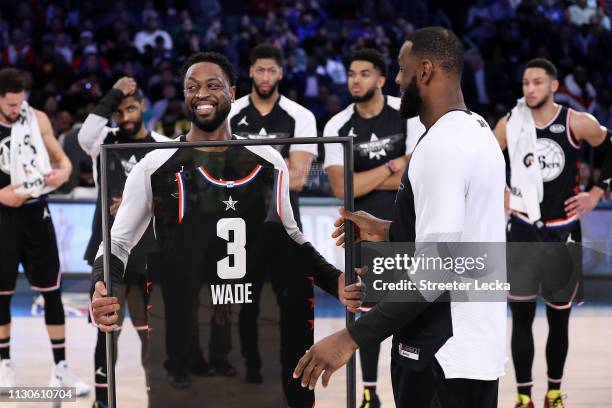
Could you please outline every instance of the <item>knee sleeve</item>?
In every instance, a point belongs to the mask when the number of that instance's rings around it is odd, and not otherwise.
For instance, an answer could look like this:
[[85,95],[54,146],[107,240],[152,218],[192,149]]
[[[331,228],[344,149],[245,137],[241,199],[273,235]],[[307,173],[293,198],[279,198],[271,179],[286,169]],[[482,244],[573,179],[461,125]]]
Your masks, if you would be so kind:
[[48,325],[61,325],[65,324],[65,318],[63,305],[61,299],[61,292],[59,289],[57,290],[42,293],[44,300],[45,322]]
[[10,323],[11,322],[11,318],[10,305],[12,296],[10,295],[0,295],[0,325],[5,325]]

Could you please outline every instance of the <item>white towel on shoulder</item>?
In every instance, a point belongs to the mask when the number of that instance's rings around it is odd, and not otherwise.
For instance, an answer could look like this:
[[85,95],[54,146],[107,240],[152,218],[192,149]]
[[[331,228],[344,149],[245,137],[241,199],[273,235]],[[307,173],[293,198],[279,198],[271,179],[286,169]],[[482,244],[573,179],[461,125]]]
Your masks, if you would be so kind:
[[19,119],[12,126],[10,145],[10,164],[11,184],[21,184],[22,186],[15,190],[16,193],[33,197],[38,197],[47,193],[55,189],[54,187],[50,187],[45,184],[44,175],[48,173],[52,170],[47,150],[44,144],[36,116],[34,111],[25,100],[21,107]]
[[537,137],[535,125],[530,109],[527,105],[524,98],[520,98],[512,110],[507,123],[507,145],[510,159],[511,179],[510,209],[528,214],[530,222],[541,220],[540,204],[543,198],[543,181],[539,161],[537,155]]

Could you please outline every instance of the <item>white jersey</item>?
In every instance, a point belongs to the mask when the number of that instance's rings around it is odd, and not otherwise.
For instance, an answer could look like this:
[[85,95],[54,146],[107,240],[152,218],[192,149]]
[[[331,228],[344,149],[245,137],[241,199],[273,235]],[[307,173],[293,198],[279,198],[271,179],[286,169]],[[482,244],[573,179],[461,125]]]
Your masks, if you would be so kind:
[[[456,110],[445,114],[432,126],[414,150],[409,168],[408,175],[414,196],[416,242],[434,242],[441,237],[455,237],[460,242],[505,242],[505,219],[503,209],[505,178],[505,164],[502,152],[493,134],[483,118],[472,112]],[[506,339],[506,302],[451,302],[452,337],[434,355],[442,367],[447,378],[465,378],[483,380],[493,380],[504,374]]]

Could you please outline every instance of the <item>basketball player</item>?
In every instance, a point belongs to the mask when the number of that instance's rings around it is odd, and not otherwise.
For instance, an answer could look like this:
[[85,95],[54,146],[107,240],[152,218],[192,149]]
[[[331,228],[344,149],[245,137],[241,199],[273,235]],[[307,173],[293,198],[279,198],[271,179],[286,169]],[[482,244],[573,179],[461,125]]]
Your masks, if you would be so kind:
[[[419,137],[425,130],[418,118],[404,120],[399,117],[400,98],[382,94],[382,88],[386,82],[387,68],[384,58],[376,49],[363,49],[354,52],[350,57],[348,73],[348,88],[354,102],[330,119],[323,132],[324,136],[349,136],[354,138],[354,176],[355,209],[365,211],[379,218],[392,219],[392,204],[400,184],[400,179],[411,152]],[[360,356],[364,389],[362,408],[378,408],[381,403],[376,392],[378,357],[380,350],[379,344],[375,344],[371,349],[360,349]],[[342,145],[332,144],[325,144],[325,159],[324,166],[336,197],[340,199],[344,198],[344,183],[343,152]],[[356,262],[360,262],[360,244],[356,244]]]
[[[121,282],[127,257],[153,215],[157,244],[161,250],[156,261],[162,265],[160,279],[166,317],[166,348],[169,370],[184,370],[187,346],[191,334],[188,322],[192,321],[201,282],[231,285],[248,284],[258,268],[282,268],[287,276],[313,274],[313,282],[340,299],[353,313],[360,307],[363,294],[361,283],[345,287],[343,274],[331,265],[304,239],[293,218],[289,195],[288,169],[281,155],[270,146],[242,147],[233,146],[195,149],[165,149],[152,152],[137,164],[127,180],[121,204],[111,231],[111,265],[113,281]],[[184,65],[185,104],[192,123],[191,129],[180,141],[215,141],[231,139],[227,119],[235,91],[235,75],[228,60],[218,53],[199,53],[191,56]],[[118,298],[107,296],[103,278],[102,258],[100,250],[94,265],[95,291],[92,286],[92,310],[94,319],[105,333],[117,329]],[[312,391],[302,390],[289,371],[283,378],[283,387],[288,405],[294,407],[311,407],[315,399]],[[309,340],[295,336],[281,343],[281,358],[296,362],[309,346]],[[285,250],[295,258],[291,268],[277,264],[276,254]],[[294,306],[288,298],[289,304],[281,305],[281,325],[286,324],[283,310]],[[206,405],[203,401],[189,400],[190,407]],[[167,406],[162,394],[159,401],[149,402]],[[252,406],[263,406],[254,399]],[[151,384],[152,392],[158,384]],[[309,327],[311,322],[303,321]]]
[[[262,139],[316,137],[317,133],[315,116],[309,110],[279,93],[279,84],[283,77],[283,69],[284,59],[282,50],[270,44],[261,44],[251,49],[249,76],[253,82],[250,94],[237,99],[233,104],[228,118],[232,134],[247,138]],[[317,155],[317,144],[308,144],[302,145],[296,144],[276,147],[286,161],[291,176],[290,185],[290,197],[295,219],[301,230],[301,224],[299,208],[299,193],[303,188],[313,160]]]
[[[601,126],[594,117],[587,113],[579,112],[554,103],[554,94],[559,86],[556,67],[546,59],[538,58],[528,62],[523,74],[523,97],[535,125],[537,162],[541,171],[543,187],[543,198],[539,205],[540,219],[530,220],[524,209],[512,208],[514,202],[510,201],[511,214],[507,229],[507,242],[581,242],[580,217],[595,208],[608,186],[602,181],[588,192],[580,192],[578,184],[578,162],[583,142],[598,147],[607,154],[602,173],[602,180],[609,180],[611,176],[612,146],[609,130]],[[545,408],[562,408],[563,404],[560,389],[568,347],[568,322],[573,301],[580,295],[579,278],[563,276],[554,259],[559,259],[564,254],[556,254],[539,263],[524,254],[516,257],[509,256],[513,261],[508,266],[511,306],[513,321],[511,346],[518,388],[516,408],[533,407],[531,396],[534,345],[532,326],[535,314],[538,289],[542,284],[542,296],[545,302],[549,330],[546,351],[548,374],[548,391],[545,397]],[[495,128],[495,134],[502,149],[507,148],[509,123],[515,114],[500,119]],[[546,254],[540,250],[536,257],[540,258]],[[512,189],[516,194],[518,186],[513,184]],[[566,287],[566,293],[555,288]],[[575,264],[580,266],[581,260],[575,259]],[[522,170],[514,168],[512,163],[511,172]],[[558,280],[569,280],[570,285]]]
[[[463,52],[461,41],[451,32],[441,27],[429,27],[413,32],[402,46],[399,56],[400,69],[396,80],[402,92],[400,113],[404,119],[418,115],[427,130],[413,150],[409,164],[403,175],[395,203],[392,221],[382,220],[363,211],[352,213],[342,209],[333,234],[339,245],[344,243],[344,223],[347,219],[356,225],[356,240],[414,242],[504,242],[503,192],[504,188],[504,159],[493,135],[482,117],[466,109],[460,86]],[[504,372],[506,311],[506,302],[427,302],[418,290],[405,292],[406,302],[381,301],[365,315],[345,329],[325,338],[310,348],[295,369],[294,376],[301,379],[302,385],[313,389],[321,373],[323,385],[327,385],[332,374],[349,360],[357,348],[370,347],[394,333],[391,366],[392,382],[396,407],[497,407],[498,377]]]
[[61,277],[56,235],[46,199],[46,194],[60,186],[68,180],[72,169],[71,163],[56,140],[49,119],[45,113],[32,108],[25,100],[25,79],[20,71],[10,68],[0,69],[0,278],[0,387],[15,387],[15,374],[10,357],[11,314],[10,310],[11,296],[14,295],[19,263],[23,265],[26,276],[32,288],[41,293],[44,299],[45,321],[53,352],[54,364],[49,383],[49,387],[76,387],[77,396],[89,393],[89,386],[80,380],[69,370],[65,359],[65,318],[61,295]]
[[[234,101],[228,118],[231,132],[240,137],[263,139],[288,138],[317,137],[315,116],[309,110],[280,94],[278,88],[283,75],[283,55],[280,49],[270,44],[261,44],[251,50],[249,75],[252,80],[251,93]],[[252,383],[262,383],[261,369],[262,361],[260,356],[256,331],[260,299],[264,276],[260,276],[260,281],[254,286],[253,302],[242,307],[240,314],[240,329],[242,353],[246,362],[246,381]],[[297,145],[276,145],[288,166],[290,177],[290,189],[289,193],[294,216],[300,231],[299,193],[303,187],[310,169],[312,161],[317,156],[317,144]],[[283,297],[292,296],[297,305],[300,300],[303,306],[291,309],[302,316],[305,311],[310,315],[309,320],[314,319],[314,308],[310,307],[314,296],[312,286],[307,278],[303,276],[301,284],[292,279],[293,290],[289,291],[274,278],[275,293],[280,304],[286,303]],[[290,324],[301,319],[288,317],[288,324],[281,326],[284,330],[283,336],[313,336],[313,331],[301,332],[302,325],[294,326]],[[291,372],[292,367],[288,367],[286,371]]]
[[[92,266],[98,248],[102,240],[102,224],[100,178],[100,144],[106,144],[166,141],[170,139],[157,133],[148,131],[144,126],[143,115],[146,109],[144,96],[133,78],[121,77],[88,116],[78,134],[79,142],[84,151],[90,155],[94,163],[94,170],[98,187],[98,196],[92,227],[92,234],[85,255],[87,262]],[[147,305],[146,256],[151,249],[154,239],[152,228],[148,228],[142,239],[134,249],[130,257],[126,268],[125,283],[115,288],[115,293],[122,305],[128,304],[132,323],[141,340],[141,361],[146,357],[148,336]],[[135,150],[116,150],[111,153],[108,165],[111,195],[113,202],[110,209],[111,218],[115,216],[120,203],[125,180],[135,165],[147,152],[143,149]],[[95,397],[94,408],[108,406],[106,364],[106,344],[105,333],[98,331],[95,353]],[[118,128],[112,128],[107,125],[111,115]],[[121,309],[118,323],[121,327],[124,317],[124,310]]]

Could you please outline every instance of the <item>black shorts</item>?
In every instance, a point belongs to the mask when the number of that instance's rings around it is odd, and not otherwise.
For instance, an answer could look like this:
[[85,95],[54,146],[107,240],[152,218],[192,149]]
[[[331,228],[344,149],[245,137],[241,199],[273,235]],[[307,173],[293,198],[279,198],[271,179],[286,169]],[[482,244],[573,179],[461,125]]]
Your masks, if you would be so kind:
[[536,227],[513,215],[508,222],[507,233],[508,248],[507,253],[507,274],[510,285],[510,292],[508,296],[511,301],[534,301],[539,293],[548,305],[558,308],[567,308],[571,306],[573,300],[582,301],[582,272],[581,227],[578,221],[564,226],[554,227],[547,227],[545,242],[542,242],[542,236]]
[[24,271],[32,289],[43,292],[59,289],[61,282],[60,265],[55,232],[49,209],[45,201],[40,201],[35,203],[25,204],[18,208],[0,207],[0,295],[9,295],[14,294],[19,264],[23,265]]
[[431,363],[420,371],[397,362],[395,358],[391,360],[391,377],[396,408],[429,408],[433,407],[444,408],[493,408],[497,407],[498,395],[498,380],[488,381],[458,378],[454,379],[446,379],[443,370],[435,358],[431,358]]

